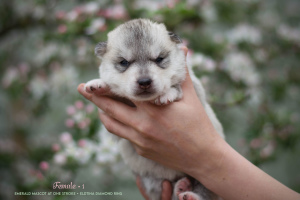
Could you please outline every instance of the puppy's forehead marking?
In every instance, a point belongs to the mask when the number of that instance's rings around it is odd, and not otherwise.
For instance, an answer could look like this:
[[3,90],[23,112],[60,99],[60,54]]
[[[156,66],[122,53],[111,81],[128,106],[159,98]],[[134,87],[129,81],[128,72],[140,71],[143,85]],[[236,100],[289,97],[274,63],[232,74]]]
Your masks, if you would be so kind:
[[139,44],[143,46],[148,45],[152,45],[154,41],[154,40],[152,37],[151,30],[149,30],[153,27],[149,24],[146,24],[144,21],[140,20],[134,20],[127,23],[125,23],[123,27],[120,28],[125,32],[124,35],[127,36],[127,41],[125,41],[126,46],[130,47],[134,45],[137,46],[136,44],[141,43]]
[[130,23],[125,23],[121,30],[124,34],[124,43],[125,47],[129,50],[134,57],[133,59],[136,60],[141,60],[139,61],[146,60],[151,54],[150,50],[149,52],[149,47],[153,45],[154,41],[154,39],[150,29],[152,28],[150,24],[146,24],[140,20],[137,20]]
[[137,19],[128,22],[121,25],[109,34],[109,43],[114,50],[113,56],[115,57],[115,68],[121,73],[126,71],[126,68],[119,66],[120,60],[119,58],[125,59],[131,63],[130,67],[136,66],[141,68],[140,73],[143,74],[147,74],[147,68],[153,64],[158,57],[162,57],[164,60],[164,62],[156,65],[164,69],[169,66],[168,61],[169,55],[173,48],[173,44],[170,39],[169,35],[164,25],[154,23],[150,21]]
[[141,76],[149,76],[149,69],[146,67],[141,67],[139,70],[140,77]]

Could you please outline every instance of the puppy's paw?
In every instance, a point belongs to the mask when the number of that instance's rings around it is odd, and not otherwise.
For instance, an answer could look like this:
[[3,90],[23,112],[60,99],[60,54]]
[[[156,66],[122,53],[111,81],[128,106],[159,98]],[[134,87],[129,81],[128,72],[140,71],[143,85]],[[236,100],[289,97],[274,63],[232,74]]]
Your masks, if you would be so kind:
[[178,198],[180,200],[203,200],[203,198],[202,198],[198,195],[192,192],[185,192],[180,194],[179,193]]
[[169,91],[164,94],[160,96],[156,99],[154,100],[154,104],[159,105],[166,105],[171,103],[182,98],[182,92],[181,92],[176,88],[171,88]]
[[192,185],[190,180],[186,177],[183,178],[177,181],[174,188],[174,192],[176,195],[177,196],[178,196],[183,193],[188,191],[192,191]]
[[84,88],[86,92],[91,93],[100,93],[104,92],[107,88],[107,86],[105,82],[100,79],[94,79],[90,81],[89,81],[86,83]]

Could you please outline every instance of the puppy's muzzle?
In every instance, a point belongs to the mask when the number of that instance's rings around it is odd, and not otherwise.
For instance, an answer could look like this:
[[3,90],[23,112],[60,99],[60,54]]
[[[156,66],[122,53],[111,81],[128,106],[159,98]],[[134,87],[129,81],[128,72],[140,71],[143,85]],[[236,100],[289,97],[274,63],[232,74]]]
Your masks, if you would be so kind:
[[149,78],[142,78],[137,81],[137,82],[140,88],[144,90],[149,89],[151,86],[152,80]]

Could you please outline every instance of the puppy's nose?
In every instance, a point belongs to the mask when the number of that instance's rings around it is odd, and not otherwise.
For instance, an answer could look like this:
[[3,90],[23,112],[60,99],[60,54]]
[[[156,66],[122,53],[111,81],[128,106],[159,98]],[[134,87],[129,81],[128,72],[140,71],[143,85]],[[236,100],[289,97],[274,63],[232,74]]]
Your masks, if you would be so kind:
[[149,78],[142,78],[138,80],[137,83],[138,83],[140,88],[143,89],[147,89],[151,86],[152,80]]

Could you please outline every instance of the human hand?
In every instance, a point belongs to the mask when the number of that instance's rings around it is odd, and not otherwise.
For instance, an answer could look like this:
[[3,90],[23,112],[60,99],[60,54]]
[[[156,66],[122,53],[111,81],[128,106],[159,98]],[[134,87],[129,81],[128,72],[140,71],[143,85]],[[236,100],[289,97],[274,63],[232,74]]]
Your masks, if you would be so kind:
[[[105,112],[100,113],[100,119],[108,131],[131,141],[138,154],[172,168],[184,172],[193,176],[193,172],[201,170],[198,166],[204,166],[203,163],[210,161],[211,157],[208,154],[215,144],[220,138],[216,132],[195,92],[193,84],[188,74],[182,86],[184,95],[182,99],[167,106],[157,106],[147,102],[133,102],[137,107],[130,107],[120,102],[113,100],[106,96],[100,96],[88,93],[83,90],[84,84],[79,85],[78,90],[83,96],[91,101]],[[187,53],[187,48],[184,48],[185,53]]]
[[133,102],[137,107],[131,107],[102,94],[87,93],[84,89],[84,84],[78,85],[78,90],[82,95],[104,111],[100,113],[100,118],[107,129],[112,133],[129,140],[139,154],[171,168],[178,170],[190,175],[198,180],[209,189],[225,199],[241,200],[246,199],[299,199],[299,194],[285,186],[268,175],[251,163],[232,148],[217,134],[195,92],[191,79],[188,74],[182,86],[184,95],[182,99],[165,106],[156,106],[147,102]]
[[[162,189],[161,200],[171,200],[172,196],[172,186],[170,182],[168,181],[163,181],[162,185]],[[142,195],[146,200],[150,200],[145,191],[142,184],[140,177],[137,177],[136,179],[136,183]]]

